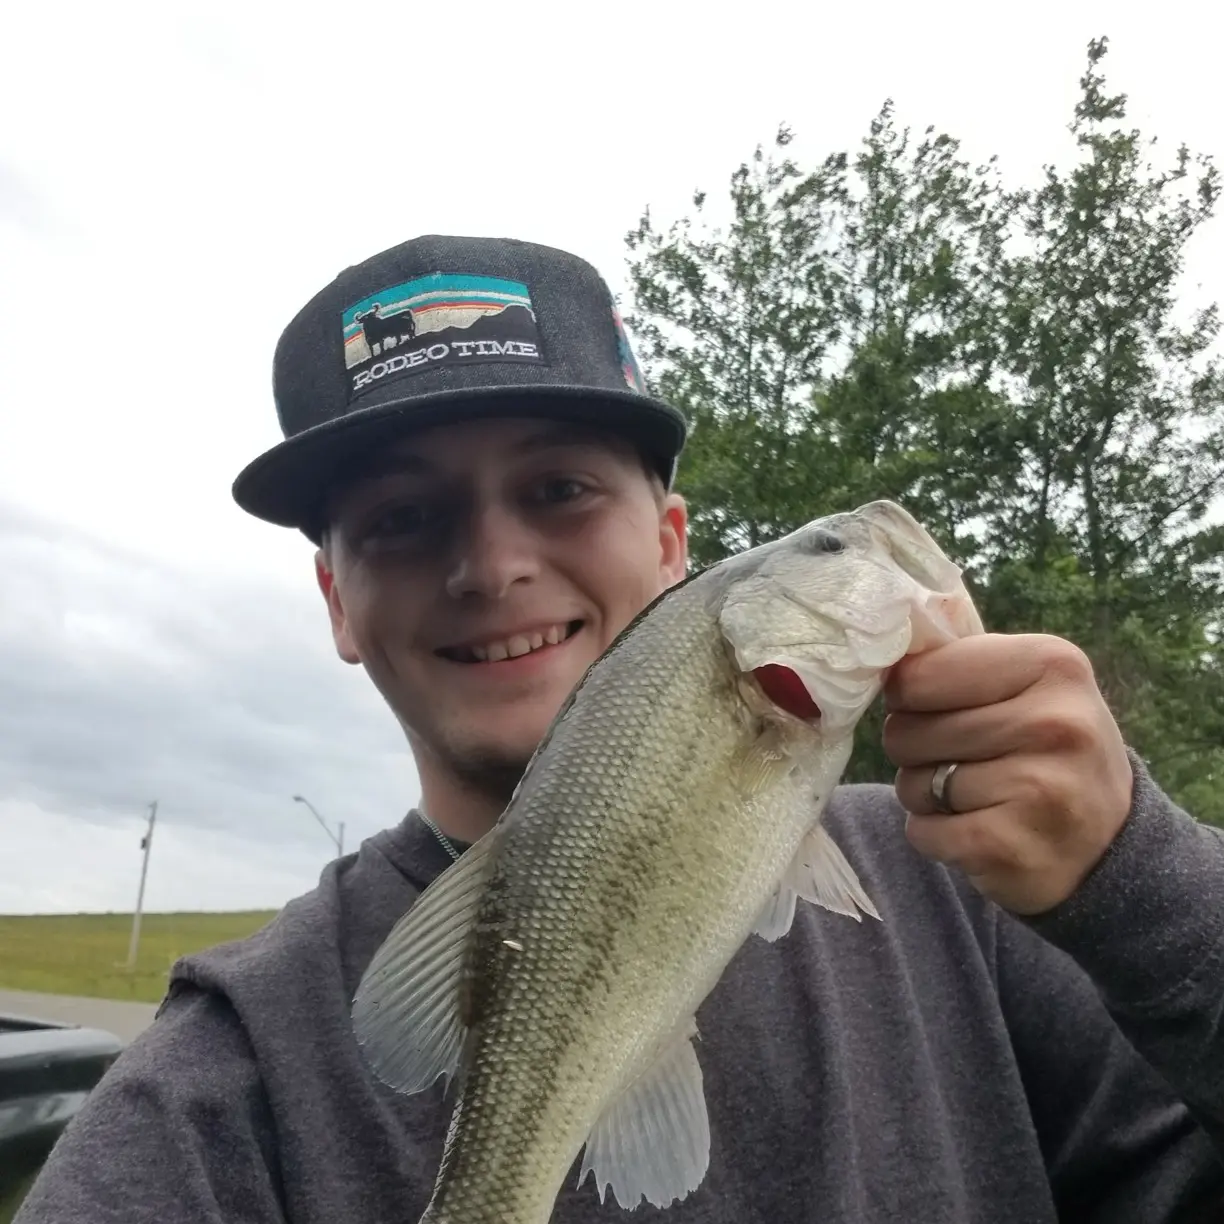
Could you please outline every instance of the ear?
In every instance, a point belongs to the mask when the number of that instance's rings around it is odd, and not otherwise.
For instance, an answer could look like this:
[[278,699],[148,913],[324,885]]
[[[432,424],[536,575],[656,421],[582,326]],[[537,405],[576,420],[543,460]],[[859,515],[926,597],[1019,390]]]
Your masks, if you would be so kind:
[[335,647],[341,659],[350,664],[360,664],[360,657],[349,633],[343,605],[335,580],[335,575],[330,566],[325,551],[319,548],[315,555],[316,579],[328,608]]
[[660,522],[660,564],[665,586],[670,587],[682,581],[686,577],[688,560],[687,539],[687,506],[680,494],[671,493],[664,498],[661,509]]

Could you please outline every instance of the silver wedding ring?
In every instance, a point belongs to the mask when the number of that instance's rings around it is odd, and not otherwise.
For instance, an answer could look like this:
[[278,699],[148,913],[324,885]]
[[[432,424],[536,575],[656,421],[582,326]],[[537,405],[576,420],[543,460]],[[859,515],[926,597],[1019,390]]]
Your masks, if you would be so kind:
[[935,769],[931,783],[931,794],[933,804],[937,811],[944,814],[957,814],[955,809],[951,806],[948,794],[948,787],[953,775],[960,765],[956,762],[942,763]]

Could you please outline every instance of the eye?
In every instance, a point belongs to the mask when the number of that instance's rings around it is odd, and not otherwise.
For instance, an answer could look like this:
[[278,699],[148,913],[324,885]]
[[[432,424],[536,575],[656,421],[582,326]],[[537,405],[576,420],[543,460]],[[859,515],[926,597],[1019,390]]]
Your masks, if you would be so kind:
[[435,508],[424,502],[409,502],[395,505],[380,512],[366,525],[361,533],[363,540],[375,542],[418,534],[436,522],[438,514]]
[[549,503],[560,504],[573,501],[581,497],[587,491],[587,487],[582,481],[572,478],[564,477],[548,478],[540,484],[538,490],[539,500]]
[[835,554],[844,551],[845,545],[841,537],[829,531],[817,528],[812,531],[805,542],[809,550],[814,553]]

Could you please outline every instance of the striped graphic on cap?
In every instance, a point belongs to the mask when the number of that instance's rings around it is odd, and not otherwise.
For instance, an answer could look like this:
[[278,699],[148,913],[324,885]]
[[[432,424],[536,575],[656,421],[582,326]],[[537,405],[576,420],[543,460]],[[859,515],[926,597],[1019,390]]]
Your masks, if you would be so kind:
[[648,388],[640,367],[635,356],[619,310],[613,308],[613,320],[617,336],[618,351],[622,372],[628,386],[633,390],[644,395],[648,394]]
[[535,316],[528,287],[517,281],[467,274],[434,273],[388,287],[355,302],[342,313],[345,365],[352,378],[354,393],[393,376],[415,373],[442,365],[461,365],[487,361],[542,362]]

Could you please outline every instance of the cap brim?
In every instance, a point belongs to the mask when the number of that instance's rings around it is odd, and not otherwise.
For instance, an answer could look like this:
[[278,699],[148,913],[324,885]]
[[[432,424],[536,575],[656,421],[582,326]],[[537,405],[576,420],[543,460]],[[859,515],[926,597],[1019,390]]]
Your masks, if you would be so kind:
[[300,529],[313,536],[317,532],[319,508],[340,471],[369,450],[424,427],[485,417],[529,417],[588,424],[625,436],[667,465],[675,462],[685,442],[685,418],[669,404],[634,392],[547,385],[530,387],[514,386],[435,392],[427,396],[399,398],[320,424],[293,436],[256,458],[239,474],[233,485],[233,498],[243,510],[270,523]]

